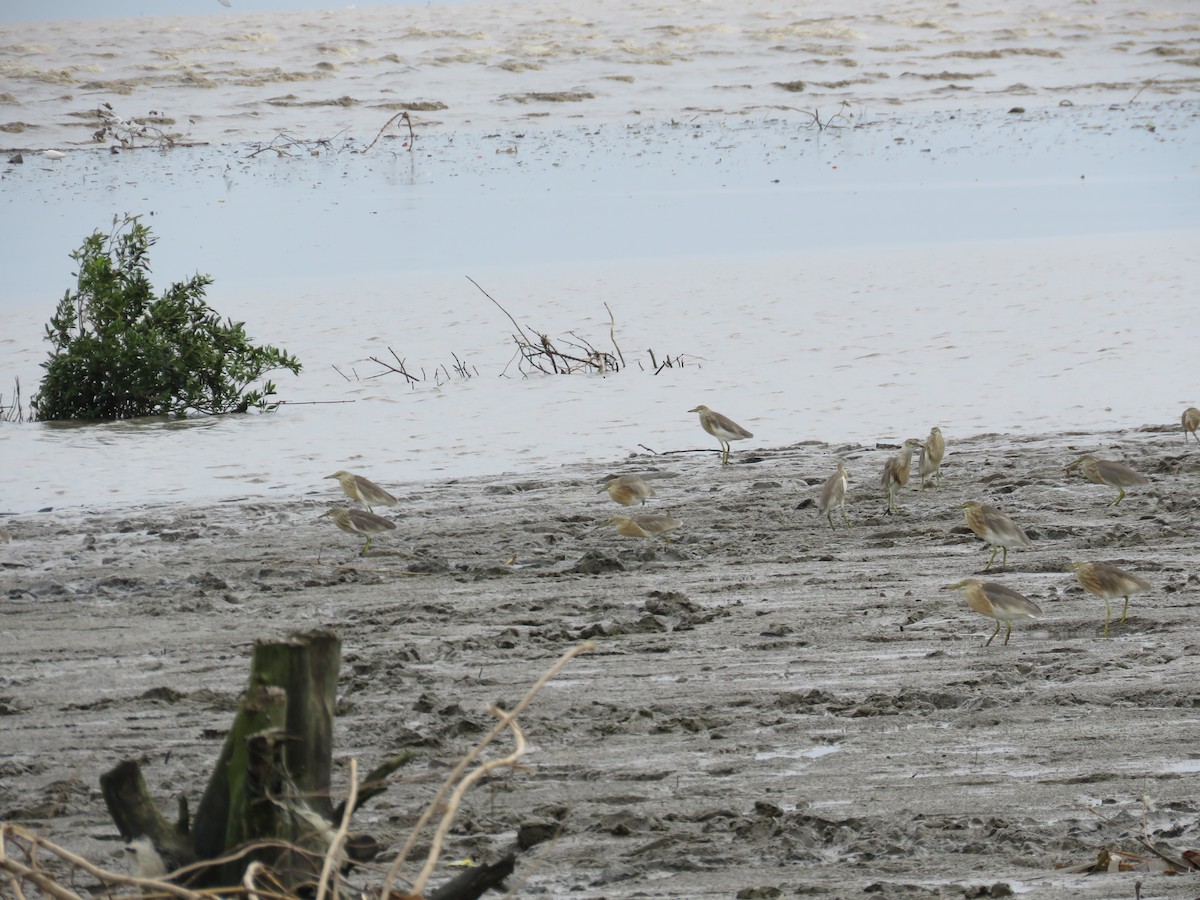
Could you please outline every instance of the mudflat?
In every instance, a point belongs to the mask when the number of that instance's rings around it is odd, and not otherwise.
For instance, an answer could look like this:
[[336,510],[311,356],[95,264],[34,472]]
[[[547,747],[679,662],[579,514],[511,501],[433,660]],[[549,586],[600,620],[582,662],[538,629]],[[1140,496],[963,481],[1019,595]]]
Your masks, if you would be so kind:
[[[375,537],[369,554],[319,513],[346,502],[332,481],[324,494],[190,506],[47,511],[8,519],[0,600],[0,813],[100,863],[120,868],[121,843],[101,801],[97,776],[124,758],[138,759],[165,811],[178,793],[198,799],[246,679],[251,642],[316,628],[334,630],[343,641],[335,755],[367,770],[401,749],[419,753],[394,786],[358,813],[354,824],[394,853],[442,775],[492,723],[488,705],[513,703],[561,653],[587,639],[597,643],[540,694],[521,721],[531,744],[527,770],[496,779],[467,795],[444,859],[486,859],[509,846],[523,824],[561,832],[520,858],[517,895],[592,897],[934,896],[1134,897],[1196,897],[1198,877],[1142,871],[1087,875],[1060,868],[1092,864],[1103,851],[1124,851],[1158,863],[1143,837],[1171,859],[1200,846],[1200,617],[1196,617],[1200,448],[1173,428],[1117,432],[958,436],[949,429],[940,489],[919,490],[916,468],[889,516],[878,477],[896,446],[809,442],[765,451],[736,447],[726,468],[712,450],[396,487],[395,530]],[[681,518],[669,542],[622,537],[603,522],[627,511],[598,491],[608,476],[639,473],[656,489],[643,510]],[[972,577],[999,582],[1036,602],[1045,615],[1015,622],[1008,644],[947,585]],[[1070,562],[1107,560],[1151,582],[1104,638],[1104,602],[1077,585]],[[985,571],[990,551],[965,525],[961,504],[984,501],[1007,513],[1033,541]],[[1123,462],[1151,479],[1113,507],[1115,492],[1064,468],[1084,452]],[[848,526],[818,515],[815,497],[840,458],[849,469]]]

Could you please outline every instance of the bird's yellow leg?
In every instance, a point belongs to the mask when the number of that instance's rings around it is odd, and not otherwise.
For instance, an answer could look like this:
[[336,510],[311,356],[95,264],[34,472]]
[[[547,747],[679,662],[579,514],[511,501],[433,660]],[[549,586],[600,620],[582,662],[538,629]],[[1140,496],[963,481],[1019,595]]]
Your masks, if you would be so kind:
[[722,466],[727,465],[731,448],[729,443],[724,441],[720,441],[722,448]]
[[1109,628],[1111,616],[1111,606],[1110,601],[1106,598],[1106,616],[1104,634],[1105,638],[1109,636]]
[[996,546],[998,547],[994,547],[991,555],[984,569],[990,569],[994,561],[994,558],[1000,550],[1000,547]]
[[835,530],[832,519],[832,512],[830,511],[827,515],[828,520],[831,528],[831,530]]
[[1000,622],[1001,621],[997,620],[995,629],[992,635],[985,644],[985,647],[990,645],[992,641],[998,633],[1000,628]]
[[1126,621],[1129,602],[1128,596],[1125,597],[1125,602],[1121,621],[1124,623]]
[[361,555],[366,555],[369,549],[371,542],[370,536],[368,536],[364,545]]
[[1126,494],[1123,487],[1119,487],[1119,493],[1117,497],[1110,505],[1113,506],[1118,505],[1124,498]]
[[841,510],[841,514],[844,521],[847,527],[851,527],[851,523],[850,523],[843,507]]
[[1011,633],[1012,623],[1010,619],[1007,623],[1006,637],[1004,643],[1006,645],[1008,644]]

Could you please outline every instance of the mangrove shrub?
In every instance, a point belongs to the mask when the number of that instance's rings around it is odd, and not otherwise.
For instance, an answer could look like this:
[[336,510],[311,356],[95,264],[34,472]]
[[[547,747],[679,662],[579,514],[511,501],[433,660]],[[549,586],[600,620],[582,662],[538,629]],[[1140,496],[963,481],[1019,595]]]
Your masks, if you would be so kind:
[[34,405],[37,418],[110,420],[159,415],[215,414],[274,408],[275,385],[262,376],[279,368],[299,373],[299,361],[277,347],[251,345],[242,324],[220,318],[205,301],[205,290],[213,279],[201,274],[173,285],[156,297],[149,278],[149,250],[156,240],[136,216],[115,218],[111,233],[94,232],[70,257],[78,263],[77,288],[65,294],[45,331],[52,348]]

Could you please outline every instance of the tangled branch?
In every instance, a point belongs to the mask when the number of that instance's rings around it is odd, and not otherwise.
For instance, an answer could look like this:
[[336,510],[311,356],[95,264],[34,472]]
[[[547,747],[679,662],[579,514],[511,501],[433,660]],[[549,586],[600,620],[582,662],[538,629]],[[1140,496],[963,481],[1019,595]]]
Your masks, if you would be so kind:
[[[143,898],[173,898],[177,900],[222,900],[235,896],[269,900],[298,900],[295,894],[280,887],[267,867],[257,861],[249,864],[237,889],[191,889],[174,882],[193,870],[238,859],[266,846],[284,846],[300,854],[311,855],[305,848],[277,841],[258,842],[216,860],[205,860],[159,878],[146,878],[115,872],[98,865],[13,822],[0,823],[0,894],[7,889],[15,900],[30,900],[25,888],[31,886],[53,900],[84,900],[84,896],[68,886],[80,872],[98,881],[106,895],[116,888],[137,889]],[[572,659],[596,647],[593,642],[585,642],[564,653],[533,685],[511,711],[489,710],[498,720],[493,728],[459,763],[447,777],[411,831],[378,890],[354,892],[365,900],[380,900],[402,896],[421,897],[439,861],[446,838],[467,792],[482,779],[501,767],[516,770],[528,747],[517,720],[537,695]],[[330,900],[339,896],[340,870],[354,810],[369,796],[379,792],[378,781],[398,765],[393,759],[367,777],[362,787],[358,786],[357,761],[350,759],[348,796],[339,809],[340,824],[322,857],[323,861],[314,896],[315,900]],[[440,811],[440,816],[426,860],[407,895],[394,894],[390,888],[423,830]],[[513,748],[506,756],[478,763],[483,751],[506,731],[513,733]],[[70,870],[67,878],[60,877],[39,858],[39,852],[54,858]]]

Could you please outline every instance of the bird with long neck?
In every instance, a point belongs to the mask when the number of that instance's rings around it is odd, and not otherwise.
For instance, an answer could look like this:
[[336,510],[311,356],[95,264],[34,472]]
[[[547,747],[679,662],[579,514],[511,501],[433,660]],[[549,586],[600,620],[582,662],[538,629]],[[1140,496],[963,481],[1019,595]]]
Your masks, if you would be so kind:
[[700,405],[688,411],[699,414],[701,427],[708,433],[718,439],[722,449],[721,465],[728,465],[730,450],[730,441],[752,438],[753,434],[725,416],[710,409],[704,405]]
[[827,518],[832,530],[834,527],[832,517],[833,508],[839,509],[846,526],[850,526],[845,510],[845,498],[848,487],[848,475],[844,462],[839,460],[835,472],[824,482],[818,498],[818,512]]
[[1042,609],[1035,603],[1017,592],[997,583],[991,582],[981,582],[975,579],[966,579],[955,584],[947,586],[945,590],[963,590],[969,608],[978,613],[993,618],[996,622],[996,628],[984,646],[988,646],[997,635],[1002,623],[1007,626],[1004,644],[1008,643],[1011,633],[1013,620],[1020,618],[1037,618],[1043,614]]
[[1086,478],[1091,482],[1117,488],[1119,492],[1117,496],[1109,505],[1116,506],[1126,497],[1125,488],[1146,485],[1150,483],[1146,477],[1125,465],[1114,461],[1100,459],[1092,455],[1088,454],[1077,459],[1065,468],[1069,472],[1079,467]]
[[1003,550],[1002,565],[1006,564],[1008,548],[1029,548],[1033,544],[1024,531],[1009,517],[994,507],[974,501],[967,501],[960,506],[964,511],[966,523],[971,530],[992,548],[992,554],[984,569],[990,569],[996,554]]
[[922,446],[918,460],[918,470],[921,482],[921,491],[925,489],[927,480],[936,478],[936,486],[940,488],[940,466],[945,454],[945,443],[940,427],[933,427]]
[[913,454],[921,445],[920,439],[910,438],[905,441],[899,453],[885,464],[880,480],[880,485],[886,490],[888,505],[887,514],[899,511],[895,501],[895,492],[909,481]]

